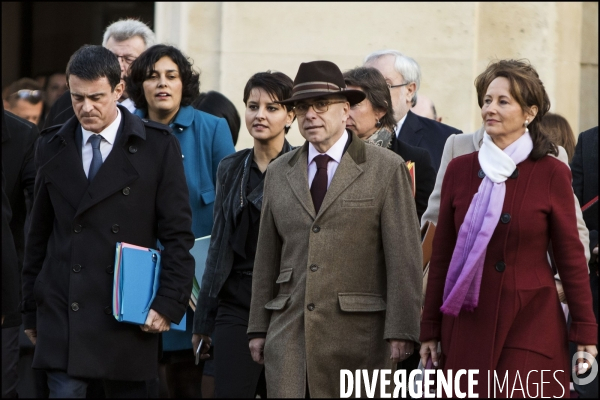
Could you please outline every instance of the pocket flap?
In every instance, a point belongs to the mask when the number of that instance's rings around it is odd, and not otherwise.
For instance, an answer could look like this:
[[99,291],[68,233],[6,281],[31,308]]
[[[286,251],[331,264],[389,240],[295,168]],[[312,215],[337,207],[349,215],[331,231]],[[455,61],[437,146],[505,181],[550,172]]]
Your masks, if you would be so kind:
[[374,205],[374,198],[368,198],[366,199],[343,199],[342,203],[342,207],[373,207]]
[[293,270],[292,268],[286,268],[288,269],[281,270],[280,273],[279,277],[277,278],[276,283],[282,283],[289,282],[291,278]]
[[207,205],[213,203],[215,200],[215,192],[214,190],[210,190],[205,192],[204,192],[200,195],[204,204]]
[[339,293],[338,296],[340,307],[342,311],[351,312],[374,312],[386,310],[386,304],[381,295],[366,293]]
[[284,308],[290,296],[291,295],[278,295],[278,296],[266,304],[264,307],[269,310],[280,310]]

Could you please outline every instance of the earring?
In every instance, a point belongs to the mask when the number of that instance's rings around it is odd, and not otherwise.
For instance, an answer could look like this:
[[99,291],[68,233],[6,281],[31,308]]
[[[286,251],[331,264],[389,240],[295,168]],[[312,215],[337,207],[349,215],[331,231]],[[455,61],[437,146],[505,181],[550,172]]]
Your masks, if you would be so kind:
[[529,123],[528,119],[526,119],[525,123],[524,121],[524,126],[527,127]]
[[382,124],[380,120],[378,118],[377,121],[375,125],[375,127],[380,128]]
[[290,128],[291,124],[289,125],[285,125],[285,128]]

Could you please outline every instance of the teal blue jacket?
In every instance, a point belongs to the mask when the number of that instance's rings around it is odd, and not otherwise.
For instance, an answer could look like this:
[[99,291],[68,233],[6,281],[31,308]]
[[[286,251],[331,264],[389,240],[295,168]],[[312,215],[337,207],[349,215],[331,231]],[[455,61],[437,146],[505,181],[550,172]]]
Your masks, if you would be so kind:
[[[192,230],[196,238],[210,235],[213,224],[213,208],[215,197],[215,187],[217,168],[220,161],[226,156],[235,152],[230,131],[225,119],[217,117],[195,109],[191,106],[182,106],[176,116],[174,121],[169,125],[180,142],[186,179],[189,191],[190,204],[192,209]],[[147,118],[147,111],[138,109],[134,113],[142,118]]]

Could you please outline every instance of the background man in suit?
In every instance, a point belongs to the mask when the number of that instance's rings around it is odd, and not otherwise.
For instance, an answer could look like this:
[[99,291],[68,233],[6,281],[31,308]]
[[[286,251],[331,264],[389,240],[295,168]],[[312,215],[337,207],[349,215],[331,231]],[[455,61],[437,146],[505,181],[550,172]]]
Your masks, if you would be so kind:
[[[12,212],[12,218],[9,225],[16,253],[17,281],[10,283],[16,288],[20,299],[20,272],[22,267],[24,252],[26,218],[33,202],[33,191],[36,172],[33,161],[34,144],[39,135],[39,131],[35,125],[7,111],[3,111],[2,150],[2,162],[5,180],[4,190]],[[2,397],[17,397],[18,367],[20,351],[19,346],[19,333],[21,321],[21,313],[17,307],[13,312],[5,316],[2,332]]]
[[355,135],[345,130],[350,105],[362,101],[365,95],[363,91],[346,89],[342,73],[336,65],[326,60],[301,64],[294,83],[292,97],[280,103],[294,105],[300,131],[307,140],[303,146],[278,158],[267,169],[260,231],[254,271],[249,326],[250,349],[254,360],[265,364],[268,395],[274,397],[340,397],[340,369],[393,369],[394,363],[411,355],[418,331],[422,272],[418,225],[407,169],[402,159],[386,149],[366,144]]
[[[133,19],[124,19],[113,23],[107,27],[104,33],[102,46],[106,48],[115,54],[119,61],[122,80],[128,73],[129,67],[134,60],[144,51],[155,44],[155,37],[154,33],[147,25],[140,21]],[[74,115],[71,100],[70,92],[66,91],[54,104],[51,108],[44,125],[45,128],[64,123]],[[136,110],[133,102],[127,95],[126,89],[118,101],[132,113]]]
[[396,131],[397,138],[411,145],[424,148],[430,153],[436,172],[439,168],[445,142],[448,136],[453,133],[460,133],[461,131],[457,129],[427,118],[419,116],[409,110],[416,105],[421,74],[419,65],[415,60],[395,50],[383,50],[369,54],[365,59],[364,66],[376,68],[381,72],[388,83],[393,104],[394,112],[394,117],[397,122]]
[[[571,165],[574,192],[582,207],[596,199],[583,213],[585,224],[589,232],[589,248],[591,255],[589,262],[591,291],[592,291],[593,308],[596,319],[598,323],[598,203],[597,199],[598,193],[598,126],[580,133]],[[598,375],[595,379],[586,385],[574,384],[580,398],[598,398]],[[575,343],[570,343],[572,355],[576,350]]]
[[3,90],[3,107],[8,111],[34,124],[38,124],[43,108],[43,101],[44,97],[42,88],[35,80],[28,78],[23,78],[14,82]]
[[422,94],[420,94],[417,101],[416,105],[412,106],[411,109],[412,112],[420,116],[434,120],[438,122],[442,122],[442,117],[438,116],[435,106],[432,100]]
[[[152,334],[168,330],[171,322],[181,322],[191,292],[194,262],[189,252],[194,239],[191,229],[191,212],[179,143],[166,126],[142,120],[117,103],[123,89],[119,62],[113,53],[100,46],[84,46],[74,53],[66,69],[75,115],[63,125],[45,130],[37,143],[35,162],[37,170],[31,228],[28,235],[23,272],[23,316],[26,333],[36,346],[33,367],[46,370],[51,397],[85,397],[89,379],[102,379],[107,397],[147,397],[146,381],[157,377],[158,335]],[[146,247],[156,247],[158,239],[163,247],[158,292],[151,305],[146,322],[142,327],[117,322],[112,313],[113,268],[116,242],[125,242]]]

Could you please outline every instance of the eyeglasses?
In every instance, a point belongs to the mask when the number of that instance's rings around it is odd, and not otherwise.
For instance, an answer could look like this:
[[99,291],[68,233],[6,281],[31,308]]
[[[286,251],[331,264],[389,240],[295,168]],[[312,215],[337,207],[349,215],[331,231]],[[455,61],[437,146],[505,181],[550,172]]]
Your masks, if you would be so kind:
[[36,90],[22,89],[10,95],[9,97],[26,100],[33,104],[36,104],[40,102],[43,98],[43,92],[40,90]]
[[120,56],[116,55],[117,59],[122,59],[122,61],[126,64],[130,64],[134,61],[135,61],[137,57],[131,56],[130,55]]
[[321,101],[317,101],[311,104],[305,103],[299,103],[293,108],[297,116],[302,116],[306,115],[310,107],[313,107],[314,111],[319,114],[327,112],[331,104],[346,103],[346,100],[340,101],[327,101],[323,100]]
[[408,85],[411,82],[409,82],[405,83],[396,85],[392,85],[388,83],[387,86],[390,89],[398,87],[400,87]]

